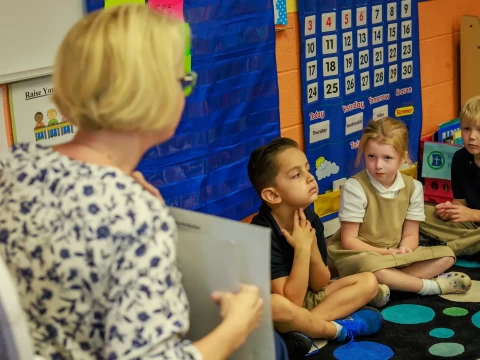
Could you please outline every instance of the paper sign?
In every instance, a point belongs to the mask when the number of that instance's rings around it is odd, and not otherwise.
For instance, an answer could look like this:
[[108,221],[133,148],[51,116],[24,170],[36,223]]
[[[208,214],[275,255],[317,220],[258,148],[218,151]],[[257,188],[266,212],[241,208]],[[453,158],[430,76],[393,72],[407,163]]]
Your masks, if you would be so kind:
[[177,17],[182,20],[184,20],[183,5],[183,0],[149,0],[148,4],[152,9]]
[[447,180],[451,180],[451,165],[454,153],[462,148],[461,147],[449,145],[448,144],[432,142],[425,142],[424,147],[422,173],[422,177]]
[[52,97],[54,90],[53,84],[51,76],[47,76],[10,84],[8,84],[12,127],[14,138],[14,143],[25,142],[35,142],[45,146],[56,145],[70,141],[74,136],[76,129],[71,122],[60,113],[52,101]]
[[105,4],[104,6],[105,8],[109,8],[115,6],[125,4],[145,4],[145,0],[105,0]]

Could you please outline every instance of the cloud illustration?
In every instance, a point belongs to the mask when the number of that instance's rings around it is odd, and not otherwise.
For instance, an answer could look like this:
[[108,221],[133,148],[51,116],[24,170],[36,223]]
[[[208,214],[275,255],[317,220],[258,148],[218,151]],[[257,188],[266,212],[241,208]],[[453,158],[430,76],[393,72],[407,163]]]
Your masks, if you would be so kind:
[[324,160],[324,161],[320,163],[316,170],[316,174],[317,180],[321,180],[339,172],[339,166],[333,162],[327,161],[329,160]]

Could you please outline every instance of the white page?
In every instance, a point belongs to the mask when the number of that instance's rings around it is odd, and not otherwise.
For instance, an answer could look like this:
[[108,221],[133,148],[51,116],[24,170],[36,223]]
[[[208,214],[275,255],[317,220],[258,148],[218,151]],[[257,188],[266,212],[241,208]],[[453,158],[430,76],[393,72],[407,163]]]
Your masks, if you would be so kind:
[[[170,208],[177,223],[179,241],[177,255],[179,268],[183,276],[183,281],[191,306],[191,316],[192,322],[189,339],[194,340],[205,335],[219,324],[218,308],[210,300],[210,293],[215,290],[235,291],[241,283],[248,283],[258,286],[264,302],[264,310],[260,327],[251,334],[244,346],[229,358],[236,360],[265,360],[274,359],[274,350],[273,325],[271,316],[270,293],[270,229],[190,211],[174,208]],[[201,328],[197,325],[202,322]]]

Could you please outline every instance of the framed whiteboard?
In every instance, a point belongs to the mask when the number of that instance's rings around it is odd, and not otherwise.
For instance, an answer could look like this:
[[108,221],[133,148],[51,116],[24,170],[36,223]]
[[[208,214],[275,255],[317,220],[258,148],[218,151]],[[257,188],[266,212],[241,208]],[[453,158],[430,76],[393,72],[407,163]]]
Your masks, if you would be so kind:
[[1,46],[0,67],[0,84],[8,83],[51,74],[57,49],[68,31],[85,13],[83,0],[24,0],[18,1],[0,0],[0,42]]
[[178,233],[177,262],[183,277],[182,281],[190,302],[191,326],[187,339],[195,341],[205,336],[221,323],[217,306],[210,300],[210,294],[214,291],[236,291],[242,282],[255,285],[260,289],[260,294],[264,301],[263,315],[260,327],[251,334],[244,345],[228,358],[232,360],[273,360],[275,355],[270,299],[270,228],[252,225],[200,213],[171,207],[171,213],[177,223]]

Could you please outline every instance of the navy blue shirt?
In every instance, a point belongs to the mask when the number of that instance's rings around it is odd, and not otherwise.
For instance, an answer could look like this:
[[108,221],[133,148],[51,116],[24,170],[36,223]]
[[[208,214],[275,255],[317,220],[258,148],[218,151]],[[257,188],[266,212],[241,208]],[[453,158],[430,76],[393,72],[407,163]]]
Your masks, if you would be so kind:
[[474,160],[474,156],[468,152],[464,147],[455,153],[452,160],[451,174],[452,188],[454,199],[465,199],[467,206],[472,209],[480,210],[480,169],[476,164]]
[[[274,280],[278,278],[289,276],[292,268],[294,256],[294,250],[283,235],[279,226],[271,213],[271,209],[266,204],[262,204],[258,214],[253,218],[251,223],[257,225],[271,228],[271,280]],[[305,211],[305,216],[312,226],[316,231],[317,243],[320,253],[325,264],[327,264],[327,251],[324,236],[324,226],[317,214],[308,207]]]

